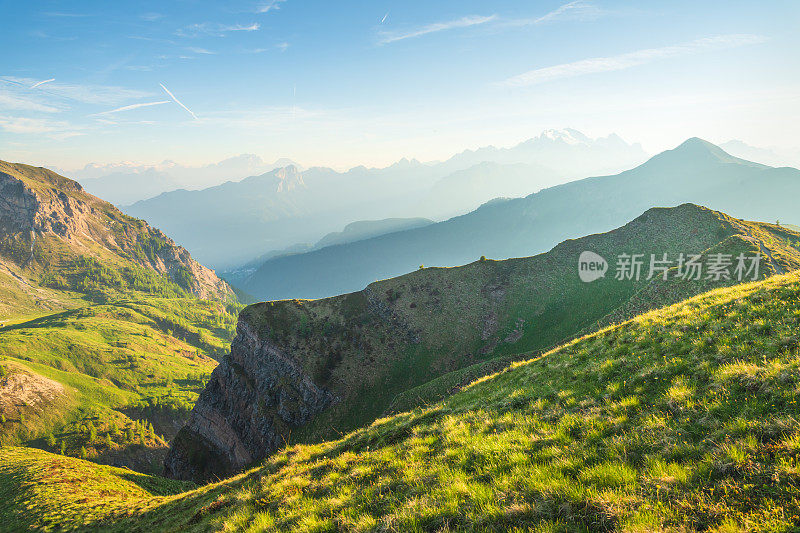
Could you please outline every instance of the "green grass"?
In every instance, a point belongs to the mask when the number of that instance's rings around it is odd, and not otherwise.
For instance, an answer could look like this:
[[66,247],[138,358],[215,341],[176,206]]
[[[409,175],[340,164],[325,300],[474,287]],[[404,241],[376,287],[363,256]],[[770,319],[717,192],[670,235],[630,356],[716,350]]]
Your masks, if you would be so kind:
[[[0,366],[15,368],[56,381],[65,387],[66,397],[44,409],[33,406],[2,404],[0,410],[7,421],[0,426],[0,444],[26,444],[60,452],[62,440],[67,442],[65,453],[144,469],[149,472],[161,472],[160,462],[167,450],[166,440],[172,438],[188,415],[219,357],[227,350],[235,330],[236,309],[227,304],[190,298],[163,298],[132,292],[124,299],[105,304],[84,303],[83,307],[43,316],[8,320],[0,330]],[[116,439],[115,446],[107,446],[102,439],[91,441],[76,429],[93,420],[109,427],[112,421],[123,428],[141,420],[156,427],[156,438],[146,438],[144,445],[156,454],[143,463],[141,451],[128,448],[126,442]],[[126,462],[120,448],[129,450],[131,460]],[[55,445],[46,445],[49,435],[55,438]]]
[[176,494],[153,494],[159,478],[127,479],[119,471],[76,460],[11,448],[0,449],[0,492],[8,502],[0,515],[17,529],[105,529],[115,531],[649,531],[796,531],[800,524],[800,427],[797,399],[800,394],[800,274],[794,273],[757,283],[717,290],[601,331],[477,381],[439,404],[382,419],[337,441],[289,447],[271,456],[262,466],[229,480]]

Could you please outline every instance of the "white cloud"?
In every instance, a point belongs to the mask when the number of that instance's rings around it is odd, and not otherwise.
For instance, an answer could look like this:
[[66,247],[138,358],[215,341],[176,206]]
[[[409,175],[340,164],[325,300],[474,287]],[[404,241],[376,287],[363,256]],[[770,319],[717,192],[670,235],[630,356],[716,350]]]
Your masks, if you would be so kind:
[[524,26],[539,25],[567,19],[579,19],[592,18],[598,16],[601,11],[595,6],[589,2],[581,0],[577,0],[563,5],[548,13],[540,17],[524,19],[518,19],[507,21],[504,25],[515,26]]
[[261,4],[256,10],[257,13],[266,13],[273,10],[280,10],[280,4],[287,0],[269,0]]
[[219,37],[223,37],[232,32],[248,32],[257,31],[261,28],[259,23],[243,24],[237,24],[229,25],[205,22],[191,25],[178,30],[176,34],[183,37],[196,37],[202,35],[207,35]]
[[100,116],[105,115],[112,114],[120,112],[128,111],[144,107],[148,107],[170,103],[170,100],[160,101],[152,102],[140,103],[124,106],[114,109],[95,114]]
[[282,42],[276,45],[276,46],[281,52],[285,52],[290,46],[291,45],[287,42]]
[[48,105],[28,97],[20,95],[16,95],[8,91],[0,91],[0,109],[7,109],[33,111],[48,113],[55,113],[60,111],[60,109],[51,105]]
[[196,54],[209,55],[214,55],[217,53],[204,48],[194,47],[188,47],[187,50]]
[[678,45],[636,51],[615,56],[593,58],[532,70],[502,81],[498,85],[508,87],[522,87],[590,74],[623,70],[661,60],[690,55],[710,50],[719,50],[761,43],[765,41],[765,37],[749,34],[732,34],[705,38]]
[[63,133],[67,130],[71,129],[68,123],[60,121],[52,121],[45,119],[22,117],[0,116],[0,128],[11,133],[24,134],[31,134],[52,133],[59,132]]
[[453,29],[462,28],[485,24],[497,19],[495,14],[490,16],[468,16],[460,19],[444,22],[430,24],[417,29],[404,32],[385,32],[381,33],[380,44],[387,44],[407,39],[419,37],[429,34]]
[[[37,90],[36,93],[45,96],[50,96],[49,100],[56,98],[61,98],[88,104],[105,105],[119,105],[129,100],[145,98],[152,95],[152,93],[129,89],[116,86],[67,84],[69,83],[49,82],[47,86]],[[37,79],[6,76],[0,79],[29,91],[31,85],[36,83]],[[48,100],[48,105],[57,105]]]

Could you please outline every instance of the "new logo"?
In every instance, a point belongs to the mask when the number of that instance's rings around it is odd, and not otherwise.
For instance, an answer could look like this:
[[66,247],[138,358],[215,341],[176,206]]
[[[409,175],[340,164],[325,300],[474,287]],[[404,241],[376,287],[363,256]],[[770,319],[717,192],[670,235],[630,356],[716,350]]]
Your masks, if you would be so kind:
[[590,251],[583,251],[579,258],[579,276],[581,280],[586,283],[590,283],[604,277],[608,269],[608,263],[602,256]]

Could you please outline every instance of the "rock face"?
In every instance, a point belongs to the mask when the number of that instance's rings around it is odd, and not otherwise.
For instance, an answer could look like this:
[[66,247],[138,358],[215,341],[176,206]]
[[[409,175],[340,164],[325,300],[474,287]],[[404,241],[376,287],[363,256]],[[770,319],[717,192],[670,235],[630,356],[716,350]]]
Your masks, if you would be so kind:
[[92,254],[89,250],[97,251],[97,245],[114,255],[167,276],[173,280],[190,280],[190,290],[197,297],[227,299],[233,295],[231,288],[213,272],[193,259],[187,250],[177,245],[159,230],[151,227],[146,223],[123,214],[112,205],[86,193],[78,183],[45,169],[0,161],[0,238],[26,241],[31,252],[18,259],[22,268],[33,255],[33,246],[37,239],[54,240],[73,252],[75,256]]
[[240,320],[230,355],[215,369],[205,390],[200,397],[188,423],[176,436],[165,462],[165,474],[171,478],[200,481],[224,477],[269,454],[285,444],[291,429],[301,426],[338,399],[329,391],[316,385],[295,359],[268,340],[260,337],[249,323]]

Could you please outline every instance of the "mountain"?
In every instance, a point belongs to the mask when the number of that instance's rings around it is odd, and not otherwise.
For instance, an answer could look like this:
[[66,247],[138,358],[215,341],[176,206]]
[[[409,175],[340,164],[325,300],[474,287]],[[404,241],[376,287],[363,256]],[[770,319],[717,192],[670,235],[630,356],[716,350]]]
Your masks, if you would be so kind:
[[770,148],[765,148],[755,147],[739,140],[732,140],[719,145],[727,152],[738,157],[777,167],[785,166],[800,167],[800,153]]
[[616,173],[640,164],[646,159],[647,155],[639,144],[628,144],[615,133],[603,138],[593,139],[576,130],[570,128],[562,130],[546,130],[536,137],[509,148],[486,147],[475,150],[467,150],[455,156],[442,165],[452,171],[465,169],[483,162],[492,162],[509,165],[520,164],[531,164],[556,170],[559,174],[576,177],[604,173]]
[[[168,442],[180,428],[206,379],[229,346],[239,305],[230,287],[161,232],[118,211],[115,207],[85,192],[79,184],[43,168],[0,162],[0,383],[0,445],[24,444],[148,472],[163,461]],[[108,439],[97,439],[98,431],[112,434]]]
[[106,267],[145,269],[165,277],[190,293],[202,298],[226,298],[232,295],[230,288],[211,271],[194,260],[186,250],[176,245],[161,232],[146,223],[123,214],[113,206],[85,192],[79,184],[45,169],[0,161],[0,260],[4,273],[26,299],[35,298],[28,280],[32,275],[51,274],[71,268],[81,270],[83,258],[88,257],[105,262]]
[[330,233],[321,239],[315,244],[315,248],[323,248],[329,246],[348,243],[408,229],[412,229],[425,226],[433,223],[433,221],[423,218],[411,218],[407,219],[397,218],[387,219],[368,221],[359,221],[348,224],[341,232]]
[[124,163],[104,165],[88,164],[82,168],[69,173],[79,181],[87,191],[116,205],[129,205],[138,201],[154,197],[162,193],[181,188],[198,189],[214,186],[227,181],[237,181],[249,176],[296,164],[288,159],[280,159],[271,164],[252,154],[244,154],[216,163],[198,167],[184,166],[169,160],[156,165],[143,165],[132,163]]
[[174,439],[164,467],[171,478],[202,480],[229,475],[277,450],[287,442],[309,442],[329,438],[372,422],[389,408],[396,396],[451,372],[507,356],[541,350],[592,329],[611,316],[624,320],[630,314],[677,301],[713,287],[735,283],[741,279],[701,275],[701,280],[647,280],[647,265],[641,277],[617,279],[613,274],[586,284],[579,279],[579,265],[588,250],[606,260],[613,273],[620,254],[641,254],[643,258],[670,256],[674,266],[680,254],[704,254],[702,262],[711,264],[716,253],[730,258],[763,256],[763,264],[748,276],[757,278],[800,268],[800,235],[774,225],[744,222],[690,203],[676,208],[650,210],[616,231],[564,242],[547,253],[532,257],[499,261],[481,260],[459,268],[425,268],[397,278],[372,283],[362,291],[321,300],[289,300],[257,304],[242,310],[230,354],[214,371],[187,424]]
[[342,173],[326,168],[315,167],[302,171],[294,166],[283,169],[305,185],[288,192],[275,187],[275,171],[200,191],[172,191],[125,208],[128,214],[149,220],[187,248],[201,261],[219,269],[234,269],[267,253],[319,240],[334,229],[358,220],[419,217],[441,220],[468,212],[485,202],[499,196],[528,194],[549,186],[588,175],[584,170],[603,172],[613,161],[617,170],[644,159],[642,149],[616,138],[593,140],[574,132],[561,135],[551,132],[513,148],[505,149],[490,148],[459,155],[445,162],[425,164],[415,160],[404,159],[386,168],[378,169],[359,166]]
[[[437,181],[430,190],[428,204],[438,205],[441,211],[460,214],[467,210],[471,211],[490,200],[496,198],[512,198],[524,196],[541,189],[553,186],[564,181],[564,175],[542,165],[518,163],[501,164],[491,161],[484,161],[465,169],[456,171]],[[576,172],[573,176],[583,176]]]
[[270,259],[277,257],[302,253],[330,246],[349,243],[399,231],[421,227],[435,223],[431,220],[422,218],[392,218],[379,220],[358,221],[348,224],[342,231],[329,233],[314,244],[299,243],[281,250],[275,250],[257,258],[239,267],[222,272],[221,274],[225,280],[235,285],[246,279],[255,272],[257,268]]
[[444,266],[463,264],[482,256],[504,258],[532,255],[546,250],[565,239],[609,230],[622,224],[654,205],[673,206],[688,202],[702,204],[741,218],[796,223],[800,216],[794,199],[800,195],[800,171],[790,168],[774,168],[740,159],[701,139],[692,138],[678,147],[655,156],[640,166],[616,175],[590,178],[548,188],[523,198],[491,202],[468,214],[425,227],[298,255],[270,259],[239,286],[257,299],[316,298],[357,290],[376,280],[398,275],[416,269],[420,264]]
[[443,401],[393,416],[321,444],[286,447],[249,472],[202,487],[132,473],[34,450],[7,447],[0,450],[0,520],[9,530],[100,529],[107,531],[227,531],[245,529],[272,531],[677,531],[792,531],[798,524],[797,454],[800,425],[797,421],[797,319],[800,314],[800,276],[795,273],[760,282],[714,291],[581,338],[477,381]]

